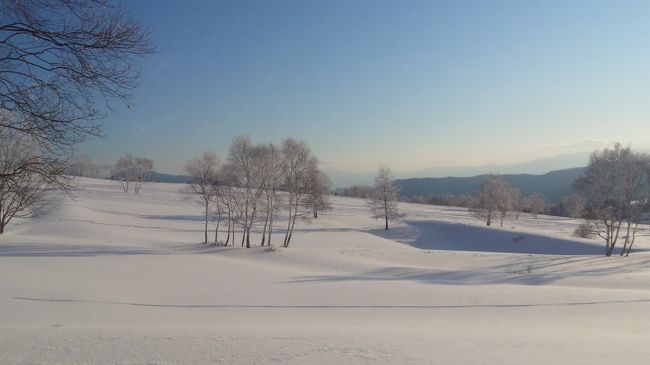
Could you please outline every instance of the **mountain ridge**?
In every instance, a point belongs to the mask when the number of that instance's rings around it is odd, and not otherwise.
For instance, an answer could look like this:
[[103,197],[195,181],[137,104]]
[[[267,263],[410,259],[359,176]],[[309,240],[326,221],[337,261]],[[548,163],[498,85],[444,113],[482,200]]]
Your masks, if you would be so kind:
[[[550,171],[544,174],[531,174],[527,173],[517,174],[504,174],[500,175],[511,185],[519,190],[523,196],[539,191],[549,202],[558,202],[562,197],[573,193],[573,183],[577,177],[582,175],[584,167],[570,168]],[[471,194],[478,189],[481,184],[489,174],[482,174],[468,177],[426,177],[399,179],[395,181],[400,189],[400,196],[404,197],[429,196]]]

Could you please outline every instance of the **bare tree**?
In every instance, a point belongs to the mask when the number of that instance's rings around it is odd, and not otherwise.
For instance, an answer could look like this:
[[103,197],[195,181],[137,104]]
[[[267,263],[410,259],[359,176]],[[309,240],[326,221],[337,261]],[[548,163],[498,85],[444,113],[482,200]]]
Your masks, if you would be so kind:
[[70,151],[71,146],[84,140],[89,136],[98,136],[101,132],[97,120],[106,116],[99,110],[97,100],[103,100],[107,105],[114,100],[128,104],[131,90],[137,85],[138,73],[134,65],[134,57],[148,54],[154,51],[149,35],[121,6],[108,0],[8,0],[2,2],[0,16],[0,109],[11,112],[17,117],[13,120],[0,120],[0,126],[31,135],[39,143],[48,146],[50,153]]
[[227,238],[225,242],[224,241],[224,246],[227,246],[230,241],[232,232],[233,244],[234,246],[234,223],[237,218],[236,215],[235,195],[234,188],[228,184],[231,183],[227,180],[226,173],[222,167],[221,180],[221,185],[219,186],[220,192],[218,196],[219,203],[224,209],[227,216]]
[[583,216],[584,212],[584,204],[582,200],[579,196],[575,195],[570,195],[562,198],[560,204],[561,209],[563,213],[567,216],[571,218],[578,218]]
[[153,163],[151,160],[141,157],[133,156],[127,153],[118,159],[115,164],[112,173],[112,178],[119,180],[125,193],[128,193],[130,187],[130,183],[134,184],[134,193],[139,194],[142,186],[146,181],[153,171]]
[[[50,188],[60,186],[64,178],[65,166],[54,161],[48,162],[38,144],[31,136],[0,127],[0,234],[4,233],[6,227],[13,218],[24,218],[33,216],[43,211],[49,204],[51,200],[47,193]],[[41,165],[39,172],[35,172],[23,167],[33,163]],[[48,171],[43,170],[47,165]]]
[[214,204],[213,215],[215,218],[216,222],[214,239],[214,243],[217,244],[219,243],[218,236],[219,231],[222,218],[224,211],[224,207],[225,207],[222,203],[221,195],[224,193],[224,189],[219,185],[219,181],[216,181],[214,185],[213,184],[213,189],[215,193],[216,198]]
[[543,195],[537,192],[535,192],[526,197],[525,202],[526,209],[531,213],[534,219],[537,219],[538,215],[546,210],[547,204],[545,200]]
[[133,161],[134,187],[135,194],[139,194],[142,186],[153,172],[153,161],[149,159],[141,157],[135,157]]
[[611,256],[619,239],[620,230],[624,222],[627,226],[623,251],[629,252],[634,240],[640,216],[640,208],[647,198],[643,191],[647,188],[647,180],[644,174],[644,159],[639,155],[631,151],[630,147],[623,147],[617,143],[614,147],[596,151],[591,156],[590,163],[581,177],[576,181],[575,186],[583,195],[585,199],[585,216],[593,231],[605,240],[605,256]]
[[[218,195],[218,175],[220,162],[216,154],[208,151],[201,153],[201,156],[193,158],[187,161],[185,165],[185,170],[191,178],[190,182],[182,191],[182,192],[198,199],[204,209],[204,244],[208,244],[208,227],[210,215],[210,206]],[[215,244],[217,238],[215,233]],[[220,209],[218,212],[220,217]]]
[[525,204],[520,192],[519,189],[513,187],[511,191],[512,206],[511,208],[515,215],[515,219],[518,220],[521,213],[523,212]]
[[373,193],[371,198],[368,203],[372,218],[385,220],[385,230],[389,230],[389,220],[399,219],[401,216],[398,209],[398,188],[395,184],[390,168],[384,165],[379,166],[373,187]]
[[[264,226],[261,242],[261,246],[264,246],[266,242],[270,247],[272,240],[273,226],[275,215],[281,202],[278,191],[282,182],[282,157],[278,148],[272,144],[266,147],[264,155],[264,160],[263,173],[265,176],[263,189],[265,206],[264,213],[265,213]],[[268,242],[267,239],[267,232],[268,234]]]
[[67,173],[73,176],[97,178],[100,173],[100,166],[92,161],[89,155],[83,154],[73,156],[69,163]]
[[256,221],[260,206],[259,205],[265,190],[267,175],[265,173],[267,146],[254,146],[248,136],[239,136],[232,141],[229,152],[228,162],[228,166],[234,186],[239,188],[235,201],[241,207],[242,215],[239,221],[243,231],[242,244],[245,242],[247,248],[250,248],[250,238],[251,230]]
[[510,186],[501,176],[491,174],[483,181],[478,190],[474,195],[471,210],[472,214],[478,219],[485,220],[487,225],[490,226],[494,217],[497,212],[501,212],[502,219],[506,212],[510,209],[512,200],[513,190]]
[[508,212],[515,211],[517,208],[519,193],[518,189],[512,188],[506,181],[506,187],[503,192],[503,194],[498,204],[498,210],[500,214],[500,227],[503,227],[503,223],[506,216],[507,216]]
[[307,204],[312,208],[314,220],[318,218],[318,212],[321,211],[331,209],[331,205],[329,199],[329,195],[332,188],[332,184],[327,174],[316,168],[309,172],[309,194],[307,200]]
[[287,205],[289,212],[289,216],[283,246],[288,247],[291,240],[297,218],[300,217],[307,220],[309,216],[308,209],[305,198],[309,192],[309,172],[318,166],[318,159],[312,155],[311,151],[305,142],[299,142],[290,138],[283,141],[282,150],[283,163],[282,168],[284,183],[284,188],[287,192]]
[[647,178],[647,169],[650,163],[647,155],[632,152],[628,146],[629,153],[624,152],[620,161],[621,167],[619,174],[620,182],[621,180],[620,193],[624,208],[624,218],[626,227],[625,231],[624,242],[620,255],[629,255],[637,234],[640,230],[640,222],[642,213],[648,206],[648,193],[650,189]]
[[134,163],[134,157],[127,153],[118,159],[115,164],[111,173],[113,179],[116,179],[120,181],[122,188],[124,193],[128,193],[130,186],[130,182],[134,180],[135,173],[133,169]]

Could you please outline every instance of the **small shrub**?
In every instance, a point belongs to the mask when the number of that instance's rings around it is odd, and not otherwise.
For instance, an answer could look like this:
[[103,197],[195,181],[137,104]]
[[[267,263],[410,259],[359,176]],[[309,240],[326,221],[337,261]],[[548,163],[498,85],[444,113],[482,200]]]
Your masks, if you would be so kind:
[[573,235],[573,236],[581,238],[592,239],[596,238],[596,234],[593,228],[590,224],[586,223],[582,223],[574,230]]

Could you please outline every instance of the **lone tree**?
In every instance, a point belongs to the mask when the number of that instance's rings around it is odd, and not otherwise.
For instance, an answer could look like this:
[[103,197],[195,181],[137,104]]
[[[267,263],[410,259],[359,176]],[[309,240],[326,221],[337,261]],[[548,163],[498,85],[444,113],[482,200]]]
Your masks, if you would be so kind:
[[590,162],[583,175],[575,181],[575,186],[582,194],[585,200],[585,217],[592,231],[597,233],[605,242],[605,256],[611,256],[618,242],[620,230],[625,222],[624,245],[620,255],[629,254],[639,228],[640,216],[648,200],[648,156],[632,152],[631,147],[623,147],[617,143],[614,147],[596,151],[591,155]]
[[399,212],[397,199],[399,190],[394,181],[390,168],[384,165],[379,166],[373,187],[373,193],[371,199],[368,203],[372,218],[385,220],[385,230],[389,230],[389,220],[393,220],[398,219],[402,216]]
[[192,197],[198,198],[204,209],[204,244],[208,244],[208,226],[210,214],[210,210],[212,203],[219,204],[215,200],[218,195],[218,176],[220,169],[220,162],[216,154],[211,152],[206,151],[200,156],[187,161],[185,165],[185,170],[191,179],[190,183],[181,191]]

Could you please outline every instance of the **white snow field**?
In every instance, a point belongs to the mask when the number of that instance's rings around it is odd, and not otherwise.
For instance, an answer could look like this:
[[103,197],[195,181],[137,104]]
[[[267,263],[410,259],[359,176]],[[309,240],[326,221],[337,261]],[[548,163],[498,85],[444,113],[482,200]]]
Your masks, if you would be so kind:
[[[508,219],[504,228],[485,227],[462,209],[405,204],[406,220],[385,233],[381,222],[368,218],[364,200],[333,197],[334,208],[310,224],[301,223],[288,249],[202,246],[201,208],[179,194],[180,184],[146,184],[140,197],[121,193],[117,182],[80,178],[75,201],[67,200],[43,217],[14,222],[0,239],[0,364],[270,364],[650,364],[650,250],[650,238],[642,235],[630,257],[603,257],[601,241],[571,238],[577,221],[552,217]],[[282,241],[280,228],[272,236],[276,244]]]

